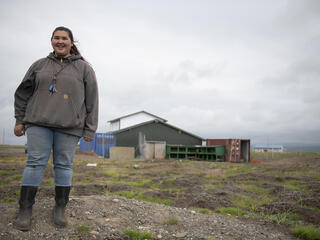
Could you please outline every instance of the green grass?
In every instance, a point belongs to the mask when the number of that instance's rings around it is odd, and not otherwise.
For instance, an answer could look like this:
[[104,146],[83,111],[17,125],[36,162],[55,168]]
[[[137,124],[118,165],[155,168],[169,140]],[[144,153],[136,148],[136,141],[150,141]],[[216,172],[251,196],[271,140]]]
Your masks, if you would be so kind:
[[77,231],[80,232],[89,233],[91,229],[90,228],[89,226],[85,225],[81,225],[77,227]]
[[211,210],[206,208],[195,208],[196,211],[203,214],[210,214],[211,212]]
[[319,156],[319,153],[305,152],[292,152],[274,153],[261,153],[252,151],[251,154],[251,159],[260,159],[264,160],[267,159],[280,160],[284,158],[298,158],[296,157],[303,158],[310,157]]
[[289,190],[294,191],[301,192],[310,193],[310,190],[307,190],[306,186],[304,186],[301,182],[300,180],[300,182],[296,180],[288,180],[290,181],[285,181],[284,183],[284,187]]
[[173,185],[175,183],[176,179],[174,178],[169,178],[165,180],[164,183],[168,185]]
[[0,186],[0,190],[1,189],[9,188],[11,186],[8,184],[1,184]]
[[0,170],[0,176],[3,176],[12,174],[12,171],[10,170]]
[[236,216],[240,216],[247,215],[250,213],[248,211],[242,210],[238,208],[232,207],[220,207],[216,209],[216,211],[224,214],[228,214]]
[[255,194],[267,194],[269,191],[269,189],[264,188],[254,185],[244,184],[240,184],[242,185],[237,185],[241,188],[245,190],[250,193]]
[[134,187],[144,187],[151,181],[147,179],[139,179],[134,182],[123,182],[124,184]]
[[293,234],[294,235],[302,239],[307,240],[320,240],[320,228],[319,228],[312,226],[298,226],[294,228],[291,231]]
[[208,190],[213,190],[217,188],[217,186],[213,184],[203,184],[203,187]]
[[138,240],[151,239],[153,238],[152,233],[143,231],[136,230],[130,229],[125,229],[124,228],[123,233],[131,239]]
[[97,193],[101,192],[97,189],[92,189],[91,192],[95,194],[99,194]]
[[218,180],[222,178],[223,177],[218,175],[212,174],[208,175],[210,176],[206,176],[206,179],[212,181]]
[[[287,153],[283,154],[275,154],[272,161],[270,153],[268,161],[258,155],[251,155],[251,159],[262,159],[261,164],[243,164],[182,160],[143,161],[138,159],[126,160],[103,160],[97,159],[98,167],[94,169],[84,166],[94,159],[88,159],[83,156],[75,156],[74,167],[73,182],[77,185],[93,185],[87,190],[93,194],[100,194],[97,187],[92,186],[95,184],[103,186],[124,185],[127,191],[111,192],[104,190],[107,195],[118,195],[128,198],[168,205],[172,205],[179,200],[186,201],[191,187],[178,184],[187,177],[192,182],[212,196],[215,189],[223,189],[226,184],[231,184],[230,189],[235,191],[226,191],[226,195],[221,197],[228,198],[234,208],[224,207],[229,205],[221,205],[214,211],[237,216],[246,215],[251,218],[262,218],[266,220],[292,227],[296,224],[308,224],[289,212],[266,214],[260,206],[269,203],[279,197],[281,201],[283,191],[301,196],[301,201],[297,203],[300,207],[319,212],[320,208],[312,208],[312,206],[304,206],[304,201],[310,191],[314,190],[313,181],[320,181],[320,174],[318,170],[318,163],[314,164],[320,154],[304,154]],[[19,192],[13,192],[21,178],[17,173],[22,173],[26,158],[24,154],[14,156],[9,154],[5,156],[1,155],[0,163],[6,168],[0,170],[1,181],[0,188],[10,193],[7,197],[18,198]],[[52,157],[45,172],[42,186],[54,186],[53,182]],[[212,214],[213,210],[197,208],[190,206],[191,209],[204,214]],[[134,169],[135,164],[140,168]],[[71,194],[77,192],[72,190]]]
[[178,219],[174,217],[171,217],[167,219],[164,223],[164,224],[169,225],[178,225],[179,224],[179,220]]
[[305,209],[309,209],[315,212],[316,212],[320,213],[320,208],[311,207],[305,206],[300,206]]
[[8,182],[19,180],[23,179],[22,178],[22,174],[19,174],[15,175],[8,177],[3,181]]
[[115,196],[116,195],[122,196],[129,199],[135,198],[134,197],[136,194],[136,192],[132,191],[117,191],[119,192],[114,192]]
[[251,211],[256,211],[258,207],[264,204],[270,203],[272,200],[272,198],[270,196],[266,195],[262,195],[257,197],[259,198],[251,197],[241,194],[237,194],[237,197],[230,200],[234,203],[234,204],[243,209],[248,209]]
[[274,222],[278,224],[282,224],[283,223],[288,225],[292,225],[295,222],[299,220],[299,217],[295,214],[294,214],[289,211],[285,211],[285,212],[275,214],[265,215],[265,219],[269,220],[270,221]]
[[116,171],[114,170],[102,169],[97,172],[100,174],[102,174],[108,176],[106,177],[115,178],[119,178],[120,174]]
[[6,197],[1,200],[4,202],[16,202],[17,200],[13,198]]
[[134,199],[144,201],[156,203],[170,206],[172,205],[172,201],[167,199],[153,198],[147,197],[142,194],[137,195],[139,196],[134,197]]
[[72,236],[71,238],[70,236],[68,240],[80,240],[80,238]]
[[41,186],[49,187],[54,186],[54,179],[52,178],[45,178],[43,181],[43,183],[41,183]]

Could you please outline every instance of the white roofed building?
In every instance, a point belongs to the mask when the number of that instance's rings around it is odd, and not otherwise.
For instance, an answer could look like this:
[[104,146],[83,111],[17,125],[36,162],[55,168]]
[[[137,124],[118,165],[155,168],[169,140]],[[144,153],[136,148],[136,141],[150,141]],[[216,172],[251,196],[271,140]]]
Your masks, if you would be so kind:
[[167,122],[167,120],[152,114],[145,111],[141,111],[127,115],[108,121],[109,125],[109,128],[108,126],[109,131],[116,131],[130,127],[135,125],[154,120],[157,120],[161,122]]
[[285,150],[284,146],[280,145],[267,145],[259,144],[254,146],[254,151],[257,152],[284,152]]

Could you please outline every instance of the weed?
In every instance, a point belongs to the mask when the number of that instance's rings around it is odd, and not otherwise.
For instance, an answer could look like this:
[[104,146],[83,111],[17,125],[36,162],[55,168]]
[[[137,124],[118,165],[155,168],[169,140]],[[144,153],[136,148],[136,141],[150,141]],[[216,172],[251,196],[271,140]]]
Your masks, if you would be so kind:
[[80,240],[80,238],[76,237],[69,237],[69,239],[67,240]]
[[17,180],[21,180],[22,179],[22,175],[20,174],[12,176],[6,178],[5,181],[5,182],[9,182]]
[[252,211],[256,211],[258,207],[259,206],[265,204],[266,204],[272,201],[271,197],[267,195],[262,195],[261,197],[257,198],[249,197],[242,194],[237,194],[237,198],[231,200],[234,204],[242,208],[246,208]]
[[202,172],[200,172],[196,174],[198,177],[202,177],[201,178],[206,176],[206,174]]
[[77,227],[77,231],[79,232],[83,232],[87,233],[90,232],[90,227],[86,225],[81,225]]
[[97,189],[92,189],[91,192],[95,194],[99,194],[97,193],[101,192]]
[[309,209],[315,212],[316,212],[320,213],[320,208],[311,207],[305,206],[300,206],[305,209]]
[[2,184],[1,186],[0,184],[0,189],[4,189],[9,187],[9,184]]
[[305,186],[300,182],[296,180],[289,180],[284,183],[284,187],[289,190],[293,191],[300,192],[310,193],[310,190],[307,189],[306,186]]
[[50,179],[45,179],[41,185],[41,186],[45,186],[49,187],[54,185],[54,179],[52,178],[48,178]]
[[117,191],[119,192],[115,192],[114,194],[125,197],[126,198],[131,199],[137,194],[133,191]]
[[303,239],[308,240],[319,240],[320,238],[320,228],[317,228],[313,226],[298,226],[292,229],[291,228],[291,232],[296,236]]
[[254,194],[266,194],[270,191],[268,189],[256,186],[257,185],[242,184],[244,185],[239,185],[240,188],[244,189],[248,192]]
[[85,180],[78,183],[81,185],[82,185],[86,186],[92,184],[92,182],[88,180]]
[[135,182],[127,182],[126,184],[133,187],[144,187],[151,181],[144,179],[139,179]]
[[12,174],[11,173],[11,171],[9,170],[1,170],[0,173],[1,176],[8,175]]
[[87,176],[84,180],[80,181],[74,181],[78,184],[83,185],[87,186],[85,185],[90,185],[94,182],[96,181],[94,180],[92,180],[88,177]]
[[147,197],[142,194],[140,194],[134,198],[137,200],[138,200],[150,202],[166,205],[170,206],[172,205],[172,201],[170,200],[165,199],[153,198]]
[[248,215],[249,213],[248,211],[242,210],[238,208],[232,207],[220,207],[216,209],[219,212],[224,214],[228,214],[236,216]]
[[205,178],[209,179],[207,180],[217,180],[223,177],[221,175],[217,175],[211,174]]
[[164,224],[169,225],[178,225],[179,221],[178,219],[174,217],[171,217],[165,221]]
[[195,210],[203,214],[210,214],[211,212],[211,210],[206,208],[196,208]]
[[170,178],[166,179],[164,183],[168,185],[173,185],[175,183],[176,179],[174,178]]
[[294,221],[298,221],[299,219],[299,217],[295,214],[293,214],[289,211],[285,211],[287,212],[278,213],[276,214],[266,215],[265,218],[270,221],[275,222],[278,224],[280,224],[284,223],[289,225],[293,224]]
[[160,188],[160,184],[158,183],[153,183],[149,185],[149,188],[154,190],[155,189],[159,189]]
[[112,170],[102,169],[97,172],[100,174],[105,175],[111,178],[119,178],[120,174],[114,170]]
[[152,239],[153,237],[152,238],[152,233],[148,232],[140,231],[138,230],[127,229],[123,230],[123,233],[131,239],[137,240]]
[[211,184],[204,184],[203,187],[208,190],[213,190],[217,188],[215,185]]
[[92,170],[88,171],[88,174],[91,175],[95,175],[96,173],[96,171],[95,170]]
[[207,237],[206,240],[216,240],[216,238],[212,237]]
[[13,198],[5,197],[4,199],[3,197],[3,202],[16,202],[17,200]]

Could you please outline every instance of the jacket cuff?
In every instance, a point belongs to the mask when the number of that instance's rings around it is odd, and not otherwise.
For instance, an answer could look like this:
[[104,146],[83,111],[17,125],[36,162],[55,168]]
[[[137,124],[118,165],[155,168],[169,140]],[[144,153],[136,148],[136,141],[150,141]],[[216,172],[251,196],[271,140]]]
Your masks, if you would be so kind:
[[87,137],[93,139],[94,139],[95,134],[96,133],[87,129],[84,129],[83,133],[83,137]]
[[21,120],[16,119],[16,121],[15,125],[22,124],[23,124],[25,123]]

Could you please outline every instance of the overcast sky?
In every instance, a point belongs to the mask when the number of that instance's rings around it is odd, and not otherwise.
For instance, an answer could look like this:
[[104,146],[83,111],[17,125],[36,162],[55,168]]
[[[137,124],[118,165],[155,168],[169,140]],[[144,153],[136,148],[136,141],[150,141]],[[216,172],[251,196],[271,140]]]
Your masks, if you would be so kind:
[[13,144],[26,142],[26,137],[18,138],[13,135],[14,120],[13,96],[16,89],[30,65],[38,59],[46,56],[52,51],[50,40],[53,29],[62,25],[70,28],[78,42],[78,47],[82,54],[94,68],[98,80],[100,95],[99,133],[107,130],[107,121],[128,114],[143,110],[168,120],[168,123],[205,138],[250,138],[253,143],[284,144],[294,142],[301,142],[315,144],[320,142],[320,65],[320,1],[316,0],[153,0],[58,1],[32,0],[24,0],[1,1],[0,16],[1,37],[0,42],[0,98],[1,102],[0,111],[1,143]]

